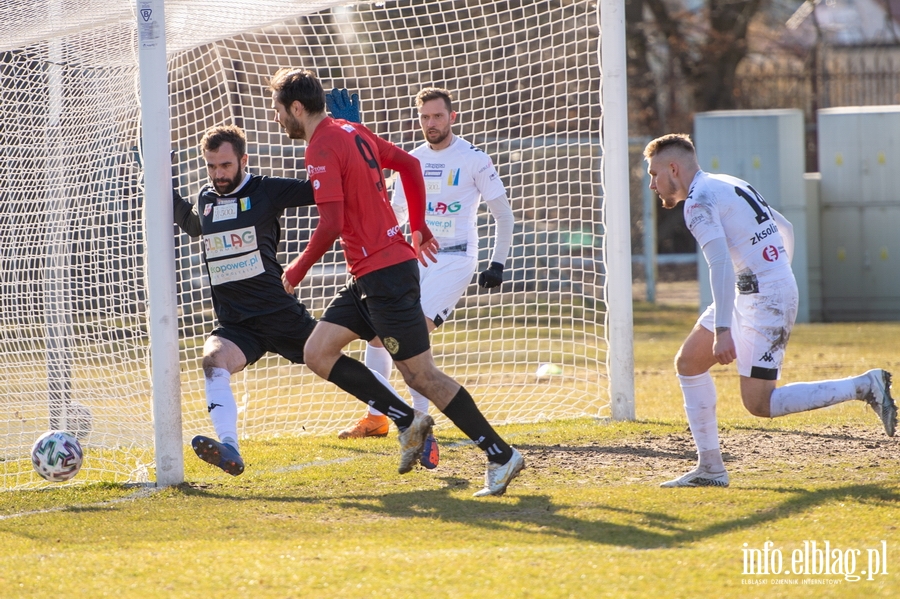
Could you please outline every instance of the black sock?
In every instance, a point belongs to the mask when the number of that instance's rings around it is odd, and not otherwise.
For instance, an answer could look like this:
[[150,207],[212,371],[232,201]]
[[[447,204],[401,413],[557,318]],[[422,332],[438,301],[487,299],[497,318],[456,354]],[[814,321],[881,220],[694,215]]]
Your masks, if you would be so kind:
[[512,458],[512,449],[496,432],[479,410],[470,394],[461,386],[458,392],[442,412],[449,419],[484,451],[487,453],[488,460],[495,463],[504,464]]
[[387,416],[402,430],[410,426],[414,416],[414,409],[396,396],[382,384],[380,380],[362,363],[342,354],[332,368],[328,380],[365,403],[370,405]]

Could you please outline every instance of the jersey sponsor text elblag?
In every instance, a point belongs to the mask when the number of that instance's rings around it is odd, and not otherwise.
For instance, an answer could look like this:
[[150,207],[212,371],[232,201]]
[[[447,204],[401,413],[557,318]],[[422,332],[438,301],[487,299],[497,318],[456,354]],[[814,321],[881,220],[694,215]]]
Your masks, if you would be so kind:
[[225,196],[220,196],[211,185],[204,186],[199,195],[197,209],[201,223],[203,254],[209,276],[214,309],[220,323],[237,323],[251,317],[272,313],[296,304],[296,298],[284,291],[281,280],[282,268],[276,257],[281,234],[280,219],[285,208],[299,206],[312,205],[313,200],[307,183],[294,179],[250,175],[238,189]]
[[[505,195],[505,188],[489,156],[462,138],[454,137],[453,142],[446,148],[435,151],[425,142],[410,152],[420,160],[426,189],[426,222],[443,250],[454,248],[473,257],[478,257],[477,213],[480,200],[491,200]],[[398,178],[395,182],[395,190],[392,202],[401,214],[406,208],[406,197],[401,183]]]

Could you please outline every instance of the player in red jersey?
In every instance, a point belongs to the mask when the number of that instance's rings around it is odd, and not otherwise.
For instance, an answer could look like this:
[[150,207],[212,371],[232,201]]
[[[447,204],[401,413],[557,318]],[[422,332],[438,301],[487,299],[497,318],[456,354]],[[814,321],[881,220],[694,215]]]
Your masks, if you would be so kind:
[[[422,453],[423,445],[434,423],[429,415],[414,410],[380,384],[368,368],[341,352],[352,340],[380,338],[408,385],[427,397],[487,454],[488,464],[484,487],[475,496],[501,495],[525,465],[521,454],[502,440],[480,411],[464,387],[437,369],[432,356],[427,325],[421,307],[417,258],[424,265],[434,260],[438,245],[425,223],[425,185],[418,159],[376,136],[363,125],[329,118],[325,111],[325,93],[314,72],[282,69],[273,76],[270,85],[276,119],[291,139],[304,139],[308,144],[305,159],[320,219],[304,251],[286,268],[282,281],[291,294],[310,269],[340,238],[351,277],[334,298],[307,342],[306,361],[311,370],[353,395],[370,397],[370,404],[392,419],[400,431],[401,457],[399,473],[409,472]],[[408,199],[413,246],[406,242],[387,196],[383,168],[398,170]]]

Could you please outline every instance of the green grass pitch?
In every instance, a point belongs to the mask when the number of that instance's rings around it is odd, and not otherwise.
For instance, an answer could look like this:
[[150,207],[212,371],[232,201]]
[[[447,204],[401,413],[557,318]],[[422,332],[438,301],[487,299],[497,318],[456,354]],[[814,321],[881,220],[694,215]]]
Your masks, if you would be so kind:
[[[722,443],[733,484],[727,489],[660,489],[658,483],[691,468],[695,458],[671,364],[674,353],[696,316],[695,309],[635,304],[637,422],[615,423],[586,419],[503,426],[500,432],[525,455],[527,468],[502,498],[473,499],[484,474],[484,459],[456,429],[441,428],[442,455],[440,468],[398,476],[396,433],[383,440],[344,441],[328,436],[249,440],[242,445],[248,471],[235,479],[202,463],[185,447],[186,484],[162,490],[98,482],[0,494],[0,597],[177,598],[181,597],[463,599],[509,598],[782,597],[895,597],[900,591],[900,492],[897,441],[885,436],[875,416],[860,402],[774,420],[754,419],[741,407],[733,368],[716,368]],[[892,340],[900,335],[900,323],[797,325],[790,343],[783,382],[850,376],[876,366],[900,371]]]

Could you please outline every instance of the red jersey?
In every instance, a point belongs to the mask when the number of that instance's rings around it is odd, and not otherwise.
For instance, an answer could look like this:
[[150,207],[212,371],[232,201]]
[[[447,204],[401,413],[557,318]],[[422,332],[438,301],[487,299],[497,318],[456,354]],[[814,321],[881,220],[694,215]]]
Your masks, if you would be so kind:
[[[305,158],[309,178],[313,186],[316,205],[343,201],[343,219],[340,238],[350,273],[357,277],[382,268],[416,258],[415,251],[404,237],[388,198],[382,167],[400,170],[405,177],[410,156],[402,150],[375,135],[363,125],[327,117],[317,126],[309,143]],[[422,232],[424,242],[432,237],[424,222],[424,181],[421,185],[421,210],[416,222],[410,217],[411,228]],[[414,158],[416,167],[413,171],[421,178],[421,170]]]

